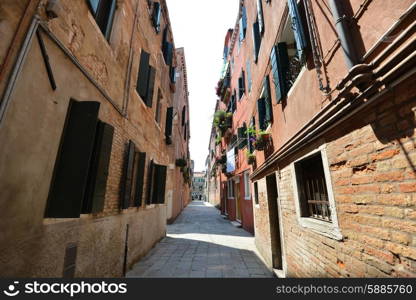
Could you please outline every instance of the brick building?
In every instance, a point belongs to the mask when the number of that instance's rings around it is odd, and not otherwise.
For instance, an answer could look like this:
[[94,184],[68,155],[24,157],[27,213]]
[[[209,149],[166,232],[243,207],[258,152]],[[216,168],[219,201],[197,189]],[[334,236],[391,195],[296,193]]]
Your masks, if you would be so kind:
[[[183,56],[174,55],[174,43],[165,1],[125,0],[85,0],[63,1],[31,0],[13,1],[7,0],[0,3],[0,63],[0,188],[2,192],[0,198],[2,216],[0,222],[0,275],[6,277],[119,277],[165,235],[167,215],[166,197],[169,201],[184,187],[175,182],[175,153],[178,132],[173,132],[174,103],[186,103],[187,99],[174,98],[176,66],[180,65],[182,79],[184,70]],[[187,153],[187,143],[181,143],[181,153]]]
[[168,197],[167,210],[168,223],[173,222],[183,209],[191,200],[191,164],[189,148],[190,130],[188,88],[186,63],[184,49],[179,47],[175,52],[177,64],[176,71],[176,90],[174,96],[174,115],[173,120],[175,169],[173,170],[174,174],[172,174],[175,179],[172,197]]
[[206,201],[206,176],[205,172],[194,172],[192,179],[192,200],[199,200]]
[[[218,142],[213,150],[228,179],[217,169],[217,174],[221,179],[221,195],[227,195],[226,185],[248,167],[245,161],[250,160],[249,176],[252,182],[245,188],[253,198],[254,222],[256,246],[266,262],[279,276],[300,277],[416,277],[416,170],[415,113],[416,109],[414,32],[416,11],[414,1],[351,0],[347,1],[246,0],[241,2],[236,24],[229,42],[226,46],[225,67],[229,66],[229,73],[221,78],[216,111],[224,110],[233,113],[221,118],[232,118],[232,122],[214,120]],[[239,149],[224,158],[219,156],[223,150],[228,151],[234,147]],[[230,161],[236,168],[226,168]],[[221,203],[227,211],[229,202]]]

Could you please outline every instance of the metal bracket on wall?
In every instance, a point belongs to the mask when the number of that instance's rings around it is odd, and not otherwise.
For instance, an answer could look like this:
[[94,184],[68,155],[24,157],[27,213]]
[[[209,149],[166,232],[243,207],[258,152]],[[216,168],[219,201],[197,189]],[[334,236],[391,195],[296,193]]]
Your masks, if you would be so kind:
[[46,48],[40,32],[41,31],[37,30],[36,33],[40,47],[42,55],[45,65],[50,83],[53,90],[55,91],[57,87],[56,88],[56,84],[53,73],[50,63],[48,53],[47,55],[47,50]]

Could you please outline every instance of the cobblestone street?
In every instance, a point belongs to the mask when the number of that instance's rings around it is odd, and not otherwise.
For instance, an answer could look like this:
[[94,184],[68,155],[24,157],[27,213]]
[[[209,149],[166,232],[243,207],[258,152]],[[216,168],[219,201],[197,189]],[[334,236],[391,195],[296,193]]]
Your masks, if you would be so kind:
[[225,277],[272,277],[272,273],[268,270],[260,259],[255,249],[254,237],[242,229],[234,227],[228,220],[224,220],[217,209],[209,204],[195,200],[183,211],[174,224],[168,226],[166,237],[151,250],[147,256],[134,266],[132,270],[128,272],[127,277],[182,277],[186,278],[193,277],[199,278],[204,277],[220,278]]

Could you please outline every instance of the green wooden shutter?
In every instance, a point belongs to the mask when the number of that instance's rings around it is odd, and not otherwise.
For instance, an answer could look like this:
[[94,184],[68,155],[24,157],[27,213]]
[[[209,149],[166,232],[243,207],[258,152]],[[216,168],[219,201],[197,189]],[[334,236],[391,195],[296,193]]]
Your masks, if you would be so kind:
[[301,19],[298,7],[297,2],[296,0],[288,0],[289,13],[291,17],[292,28],[294,32],[296,42],[297,52],[298,56],[300,60],[303,60],[304,54],[304,50],[306,49],[307,45],[307,41],[305,37],[304,28]]
[[257,63],[261,44],[261,40],[259,28],[259,22],[255,22],[254,24],[253,22],[253,50],[254,62]]
[[271,97],[270,86],[269,77],[270,76],[266,75],[263,81],[264,94],[265,102],[265,120],[268,122],[272,122],[273,120],[273,115]]
[[166,42],[165,61],[167,65],[171,66],[173,61],[173,44],[168,42]]
[[166,184],[167,168],[168,167],[156,164],[155,163],[154,168],[155,172],[154,177],[153,201],[153,203],[162,204],[165,202],[165,192]]
[[266,125],[266,110],[265,99],[263,98],[261,98],[257,100],[257,105],[259,124],[259,128],[262,130],[266,130],[267,126]]
[[149,72],[149,64],[150,54],[143,50],[142,49],[141,53],[139,70],[136,89],[141,98],[142,98],[144,102],[147,96]]
[[262,0],[257,0],[257,10],[258,20],[259,28],[259,32],[262,33],[264,32],[264,19],[263,15]]
[[153,160],[151,160],[149,166],[148,170],[147,187],[147,198],[146,202],[148,205],[153,203],[152,200],[153,191],[154,173],[154,165]]
[[93,151],[98,119],[97,120],[100,103],[91,101],[81,102],[71,100],[69,106],[66,122],[61,139],[61,143],[55,165],[54,175],[51,184],[49,195],[45,212],[45,217],[56,218],[79,218],[87,184],[91,158]]
[[124,179],[123,186],[123,194],[122,201],[121,205],[122,209],[126,209],[130,207],[131,194],[132,190],[134,162],[135,150],[135,146],[134,142],[130,140],[127,149],[126,160],[123,178]]
[[104,207],[104,203],[107,183],[109,165],[110,161],[114,131],[114,127],[103,122],[99,122],[98,124],[96,136],[95,147],[91,164],[89,178],[81,213],[87,214],[92,213],[97,213],[102,211]]
[[273,77],[273,81],[275,88],[276,99],[277,103],[280,103],[287,93],[287,86],[286,75],[288,71],[289,65],[289,61],[286,43],[279,43],[272,48],[271,57],[271,61]]
[[156,69],[151,66],[149,66],[149,70],[147,91],[145,99],[145,105],[151,108],[152,106],[153,97],[154,93],[154,89],[156,73]]
[[144,181],[145,171],[146,157],[146,153],[139,152],[138,155],[138,162],[136,176],[135,196],[135,200],[134,202],[136,207],[140,207],[142,205],[143,193]]
[[168,107],[167,110],[166,119],[165,132],[166,142],[167,144],[171,144],[171,139],[173,123],[173,107]]
[[239,127],[237,130],[237,134],[239,142],[238,148],[241,149],[243,149],[247,144],[246,131],[247,129],[245,125],[243,127]]

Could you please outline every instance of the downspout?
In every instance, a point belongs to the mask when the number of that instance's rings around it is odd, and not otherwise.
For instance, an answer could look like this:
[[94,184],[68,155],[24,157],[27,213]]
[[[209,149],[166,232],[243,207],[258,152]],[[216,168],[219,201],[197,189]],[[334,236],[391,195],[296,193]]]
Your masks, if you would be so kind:
[[354,43],[350,29],[350,18],[346,16],[345,9],[343,5],[344,0],[329,0],[329,3],[334,20],[337,33],[344,53],[346,64],[349,70],[353,67],[360,62],[357,56],[356,50],[354,47]]

